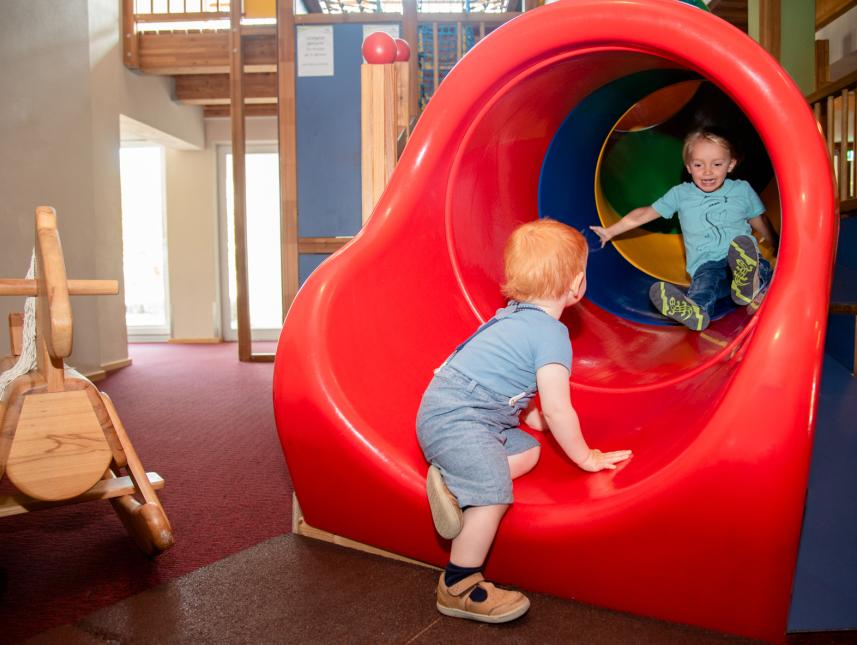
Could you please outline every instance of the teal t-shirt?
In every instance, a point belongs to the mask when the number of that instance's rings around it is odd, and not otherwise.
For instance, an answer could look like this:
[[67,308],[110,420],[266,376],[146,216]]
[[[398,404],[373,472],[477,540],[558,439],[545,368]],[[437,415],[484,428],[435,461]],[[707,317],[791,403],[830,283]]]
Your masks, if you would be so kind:
[[721,187],[707,194],[690,181],[673,187],[662,197],[651,205],[663,218],[671,218],[678,213],[683,235],[686,254],[686,268],[688,275],[692,277],[697,269],[706,262],[721,260],[726,257],[730,242],[739,235],[752,235],[752,230],[747,220],[764,213],[765,208],[759,197],[747,181],[726,179]]
[[509,397],[536,390],[536,372],[540,367],[552,363],[558,363],[571,371],[572,351],[568,329],[565,325],[548,314],[529,305],[519,308],[512,301],[508,306],[497,311],[498,322],[477,333],[449,360],[448,364],[493,392]]

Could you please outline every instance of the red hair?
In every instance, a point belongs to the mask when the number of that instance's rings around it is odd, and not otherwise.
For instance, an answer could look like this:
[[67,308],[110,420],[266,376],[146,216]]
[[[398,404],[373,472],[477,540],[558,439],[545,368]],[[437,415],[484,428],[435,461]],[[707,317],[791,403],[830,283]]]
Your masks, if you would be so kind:
[[571,287],[574,278],[585,271],[588,252],[587,243],[580,232],[560,222],[547,218],[543,218],[520,225],[513,231],[506,244],[504,252],[505,281],[501,291],[507,298],[522,301],[544,298],[558,298]]

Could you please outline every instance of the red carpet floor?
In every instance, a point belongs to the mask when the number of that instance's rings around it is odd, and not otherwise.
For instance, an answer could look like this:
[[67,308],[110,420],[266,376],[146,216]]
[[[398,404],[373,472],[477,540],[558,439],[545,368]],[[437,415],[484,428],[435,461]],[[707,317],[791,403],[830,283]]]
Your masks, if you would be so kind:
[[97,385],[111,396],[146,470],[159,472],[167,482],[160,496],[174,529],[176,546],[154,559],[145,558],[133,545],[108,502],[99,501],[0,519],[0,642],[14,642],[54,626],[77,620],[90,612],[290,530],[291,484],[275,429],[271,399],[272,363],[238,363],[235,344],[207,345],[140,344],[129,348],[133,365],[115,373]]

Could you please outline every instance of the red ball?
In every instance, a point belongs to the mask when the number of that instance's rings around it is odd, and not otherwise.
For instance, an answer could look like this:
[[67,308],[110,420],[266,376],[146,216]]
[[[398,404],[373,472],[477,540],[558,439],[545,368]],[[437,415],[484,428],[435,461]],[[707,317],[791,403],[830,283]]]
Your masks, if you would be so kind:
[[368,63],[373,64],[389,64],[395,62],[397,49],[395,41],[390,35],[384,32],[375,32],[367,36],[363,42],[362,49],[363,56]]
[[410,47],[407,41],[400,38],[396,38],[395,41],[396,48],[396,52],[395,61],[399,61],[404,62],[409,60],[410,56]]

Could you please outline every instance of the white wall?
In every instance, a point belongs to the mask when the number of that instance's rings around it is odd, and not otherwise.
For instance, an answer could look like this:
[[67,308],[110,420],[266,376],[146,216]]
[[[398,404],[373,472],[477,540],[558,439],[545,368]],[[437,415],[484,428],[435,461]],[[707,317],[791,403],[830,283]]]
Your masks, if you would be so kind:
[[176,339],[208,339],[220,337],[219,318],[218,243],[216,168],[217,161],[214,146],[200,151],[166,150],[166,197],[170,304],[172,324],[172,336]]
[[[118,162],[120,112],[125,111],[139,121],[153,125],[191,146],[204,146],[204,132],[200,109],[176,105],[171,98],[171,83],[168,79],[140,77],[127,71],[122,63],[119,21],[119,2],[115,0],[3,0],[0,4],[0,156],[3,160],[0,188],[0,277],[24,277],[33,244],[33,213],[36,205],[47,204],[56,207],[69,277],[122,279],[121,219]],[[115,297],[73,297],[74,351],[69,362],[83,368],[97,367],[128,357],[122,295]],[[5,327],[6,313],[23,309],[22,298],[0,299],[0,327]],[[0,329],[0,355],[8,352],[7,334]]]

